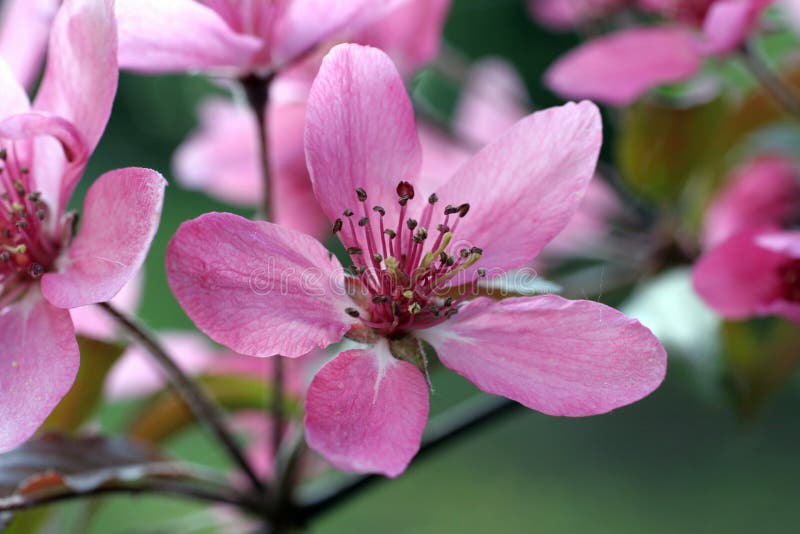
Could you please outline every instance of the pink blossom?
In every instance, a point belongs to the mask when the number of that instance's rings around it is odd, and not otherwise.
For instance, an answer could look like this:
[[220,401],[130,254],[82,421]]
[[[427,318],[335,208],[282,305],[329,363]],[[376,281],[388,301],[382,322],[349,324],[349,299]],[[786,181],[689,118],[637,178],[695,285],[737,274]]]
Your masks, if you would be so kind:
[[702,65],[703,58],[710,55],[717,56],[733,52],[755,28],[760,16],[772,0],[641,0],[644,7],[657,12],[669,19],[664,24],[656,26],[643,26],[624,29],[592,40],[571,51],[557,61],[545,74],[545,81],[552,90],[567,98],[591,98],[608,104],[620,106],[629,104],[647,91],[660,85],[684,81],[694,76]]
[[372,0],[295,0],[238,2],[231,0],[116,0],[119,29],[119,61],[121,67],[149,73],[168,72],[222,70],[238,75],[254,72],[277,72],[314,52],[317,46],[343,33],[355,32],[401,4],[403,0],[376,2]]
[[167,248],[167,272],[171,289],[194,323],[214,340],[244,355],[297,357],[346,337],[361,342],[361,348],[342,352],[317,372],[307,393],[305,421],[308,443],[337,468],[398,476],[417,452],[428,414],[428,392],[419,342],[424,339],[435,348],[442,363],[488,392],[503,395],[547,414],[577,416],[602,413],[642,398],[660,384],[665,371],[665,353],[655,337],[638,322],[602,304],[545,296],[498,301],[472,297],[476,281],[526,264],[568,223],[593,175],[601,142],[601,122],[596,106],[587,102],[551,109],[524,118],[472,158],[445,183],[418,178],[422,159],[413,113],[402,79],[384,52],[356,45],[339,45],[325,59],[309,96],[305,144],[315,195],[355,262],[348,275],[322,244],[305,234],[266,222],[250,221],[231,214],[210,213],[183,224]]
[[738,169],[731,181],[710,206],[705,220],[704,241],[707,250],[694,267],[693,280],[696,291],[710,306],[726,318],[741,319],[761,315],[781,315],[800,323],[800,239],[797,231],[784,229],[796,224],[800,217],[800,177],[797,166],[785,157],[770,155],[760,157]]
[[629,0],[529,0],[528,5],[533,18],[542,24],[552,29],[565,30],[576,28],[594,20],[599,19],[630,3]]
[[64,210],[108,119],[117,84],[116,33],[111,1],[66,0],[53,21],[47,65],[40,89],[32,107],[24,91],[6,66],[0,62],[0,86],[3,97],[0,109],[0,183],[3,192],[2,241],[0,245],[0,274],[2,278],[0,336],[5,346],[0,358],[0,452],[12,449],[31,435],[71,387],[79,364],[79,354],[69,308],[105,301],[113,297],[139,270],[158,224],[165,182],[155,171],[134,168],[115,170],[102,175],[87,191],[79,233],[73,238],[75,217]]
[[0,7],[0,58],[5,60],[15,77],[24,87],[29,88],[33,85],[40,72],[44,62],[51,24],[61,0],[5,0]]

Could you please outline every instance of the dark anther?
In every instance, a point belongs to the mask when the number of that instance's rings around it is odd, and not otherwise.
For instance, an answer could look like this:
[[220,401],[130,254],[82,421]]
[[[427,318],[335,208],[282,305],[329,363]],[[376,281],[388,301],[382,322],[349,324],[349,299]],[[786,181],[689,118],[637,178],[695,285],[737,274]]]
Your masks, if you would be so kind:
[[16,222],[16,226],[19,228],[25,230],[23,229],[27,228],[27,222],[22,220]]
[[439,199],[439,197],[434,193],[429,196],[428,201],[431,204],[435,204]]
[[441,224],[440,223],[437,227],[437,230],[440,232],[449,232],[450,230],[449,226]]
[[343,215],[347,217],[351,217],[353,215],[353,211],[350,209],[346,209],[345,211],[344,209]]
[[477,247],[472,247],[470,250],[471,253],[481,255],[483,254],[483,250],[481,248]]
[[5,161],[7,158],[7,151],[4,147],[3,149],[0,149],[0,160]]
[[408,227],[410,230],[414,230],[417,227],[418,223],[416,220],[412,219],[408,219],[406,222]]
[[337,218],[335,222],[334,223],[332,231],[334,235],[341,231],[343,226],[343,222],[342,219]]
[[18,179],[17,179],[15,180],[14,181],[14,187],[17,194],[21,196],[24,195],[25,191],[23,183]]
[[10,253],[7,251],[2,251],[0,254],[0,260],[4,262],[8,262],[10,259]]
[[369,220],[367,217],[363,217],[358,221],[358,225],[361,227],[365,226],[368,224]]
[[454,299],[451,297],[447,297],[444,302],[443,305],[445,307],[450,307],[454,303]]
[[389,301],[389,297],[388,297],[384,295],[377,295],[372,298],[372,302],[377,304],[384,303]]
[[428,236],[427,230],[424,228],[420,228],[414,237],[415,241],[420,242],[425,240]]
[[450,215],[459,212],[459,208],[455,206],[451,205],[447,205],[444,209],[444,214],[446,215]]
[[446,265],[448,266],[452,266],[455,264],[456,260],[454,256],[447,256]]
[[45,218],[45,211],[42,209],[38,209],[36,212],[36,217],[40,220],[44,220]]
[[447,261],[448,256],[446,252],[442,251],[443,252],[440,252],[439,256],[441,263],[445,264]]
[[40,278],[44,273],[44,268],[41,264],[34,262],[29,267],[28,271],[30,276],[34,278]]
[[21,174],[27,174],[29,173],[29,169],[26,167],[21,167],[19,170]]
[[396,233],[392,230],[390,229],[385,229],[384,232],[384,234],[388,235],[390,239],[392,239],[396,237]]
[[465,203],[458,206],[458,211],[459,215],[461,218],[465,217],[468,212],[471,206],[467,203]]
[[445,316],[447,317],[451,317],[457,313],[458,313],[458,309],[456,308],[450,308],[445,312]]
[[383,258],[381,254],[377,254],[377,253],[373,255],[373,260],[377,263],[379,263],[383,261]]
[[32,202],[37,202],[39,201],[41,196],[41,192],[36,191],[34,192],[33,192],[28,195],[28,199]]
[[399,197],[409,199],[413,199],[415,194],[413,186],[409,182],[401,181],[398,185],[396,191]]
[[470,250],[465,248],[461,249],[460,249],[459,253],[462,258],[467,258],[470,254]]
[[367,198],[367,194],[365,190],[364,189],[360,187],[356,189],[357,197],[358,195],[358,200],[362,202],[365,202]]
[[373,207],[373,211],[374,211],[380,214],[380,216],[385,216],[385,209],[382,207],[377,205]]
[[354,308],[350,307],[349,307],[345,309],[345,312],[350,316],[356,318],[360,316],[360,314],[358,310]]
[[353,255],[358,255],[362,254],[362,249],[358,247],[350,247],[346,249],[348,254]]
[[487,276],[486,275],[486,270],[483,268],[478,268],[477,271],[478,276],[483,277]]

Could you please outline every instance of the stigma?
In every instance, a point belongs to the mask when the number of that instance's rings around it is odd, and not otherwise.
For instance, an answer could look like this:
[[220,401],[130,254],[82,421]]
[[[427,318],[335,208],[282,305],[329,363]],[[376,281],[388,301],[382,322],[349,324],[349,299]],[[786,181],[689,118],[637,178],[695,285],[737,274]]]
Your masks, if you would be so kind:
[[[476,247],[456,247],[453,239],[459,223],[469,213],[470,205],[466,203],[442,206],[437,195],[433,194],[426,199],[415,199],[415,189],[409,182],[401,181],[396,188],[398,208],[396,218],[387,216],[387,210],[382,206],[369,204],[368,192],[358,187],[356,194],[360,207],[344,210],[343,217],[334,221],[334,234],[342,234],[343,241],[352,245],[346,249],[353,262],[348,269],[348,286],[351,296],[358,307],[346,308],[346,312],[377,332],[388,337],[401,336],[415,329],[429,328],[452,317],[465,299],[473,295],[478,279],[486,274],[481,270],[467,270],[480,260],[483,251]],[[426,202],[418,221],[408,216],[409,204],[415,202]]]

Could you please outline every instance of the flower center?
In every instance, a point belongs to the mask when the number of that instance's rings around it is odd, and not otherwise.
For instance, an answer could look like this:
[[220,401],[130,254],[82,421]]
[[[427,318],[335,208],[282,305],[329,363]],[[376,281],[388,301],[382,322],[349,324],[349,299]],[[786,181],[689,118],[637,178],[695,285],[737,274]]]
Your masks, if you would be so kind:
[[33,182],[28,169],[17,154],[16,146],[12,143],[5,147],[0,147],[0,283],[5,290],[13,279],[35,279],[40,277],[50,268],[57,251],[57,244],[47,237],[44,229],[49,213],[48,207],[41,198],[41,193],[32,190],[30,186]]
[[[368,207],[366,190],[359,188],[356,192],[362,208],[360,217],[351,209],[345,210],[343,219],[337,219],[334,225],[334,233],[342,232],[346,242],[355,244],[346,250],[353,261],[347,281],[351,297],[367,312],[366,316],[355,308],[348,308],[346,313],[358,318],[367,326],[389,337],[401,335],[411,330],[431,327],[454,315],[463,301],[474,293],[474,288],[479,277],[486,275],[480,268],[475,275],[467,275],[465,271],[480,259],[483,250],[476,247],[456,247],[453,243],[453,236],[460,220],[469,213],[470,204],[450,205],[441,208],[436,193],[429,196],[419,221],[407,216],[409,202],[415,199],[414,187],[409,182],[400,182],[397,187],[399,215],[396,221],[389,221],[383,206]],[[446,295],[453,286],[463,290],[453,296]],[[469,276],[469,280],[457,280],[458,275]],[[361,248],[357,243],[365,243],[366,249]]]
[[800,259],[795,259],[779,267],[780,290],[782,297],[789,302],[800,303]]

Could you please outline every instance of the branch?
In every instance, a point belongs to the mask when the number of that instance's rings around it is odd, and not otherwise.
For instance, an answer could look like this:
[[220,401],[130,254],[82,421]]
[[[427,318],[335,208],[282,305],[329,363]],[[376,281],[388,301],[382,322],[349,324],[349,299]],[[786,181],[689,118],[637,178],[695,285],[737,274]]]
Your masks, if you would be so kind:
[[263,495],[266,491],[265,487],[246,458],[232,434],[224,423],[224,416],[221,409],[212,401],[194,381],[185,374],[160,344],[144,327],[125,315],[107,302],[98,305],[103,309],[125,328],[131,335],[149,351],[158,363],[171,384],[190,409],[195,416],[219,441],[228,454],[247,476],[255,489]]
[[[466,401],[448,410],[429,424],[427,435],[415,459],[415,463],[456,438],[466,435],[502,415],[508,414],[521,405],[502,397],[481,397]],[[352,476],[334,486],[320,491],[300,507],[302,516],[307,520],[311,520],[355,496],[375,483],[387,480],[384,476],[373,474]]]
[[742,51],[742,58],[745,64],[751,73],[765,90],[772,96],[775,101],[797,120],[800,120],[800,101],[794,90],[783,82],[780,77],[774,74],[767,64],[761,59],[752,42],[750,42]]

